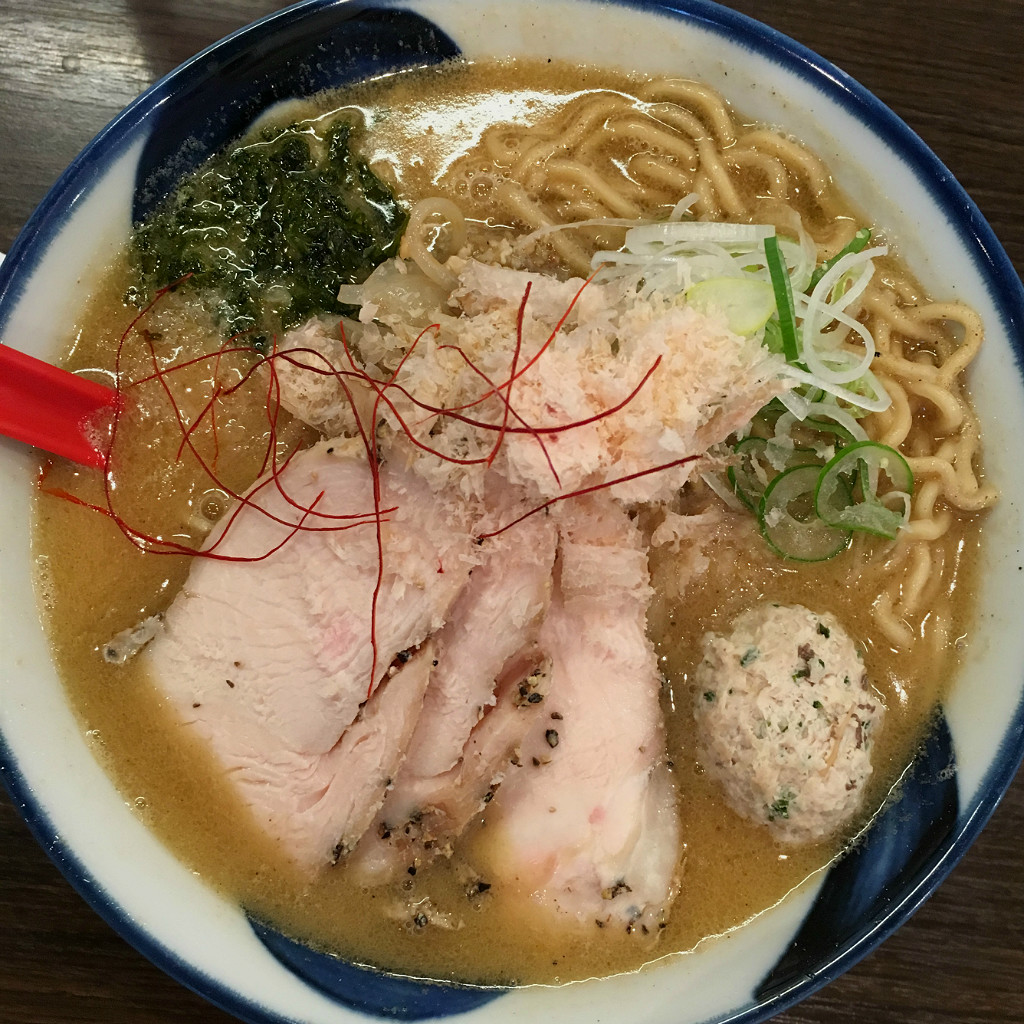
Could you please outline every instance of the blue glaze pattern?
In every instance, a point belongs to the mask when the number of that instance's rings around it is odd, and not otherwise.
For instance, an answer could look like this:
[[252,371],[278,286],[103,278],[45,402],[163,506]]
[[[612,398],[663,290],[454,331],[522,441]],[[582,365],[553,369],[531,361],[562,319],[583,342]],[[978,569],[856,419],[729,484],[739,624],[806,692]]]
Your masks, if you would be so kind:
[[416,1021],[465,1013],[494,1000],[506,990],[425,981],[397,976],[375,969],[354,964],[335,956],[317,951],[285,936],[275,929],[251,917],[250,925],[257,936],[276,959],[300,978],[337,1001],[353,1009],[389,1020]]
[[132,215],[134,223],[145,218],[185,174],[195,169],[227,141],[240,136],[262,111],[283,100],[305,96],[412,66],[443,62],[460,54],[454,42],[427,20],[413,12],[365,3],[330,3],[311,9],[293,9],[265,20],[262,31],[238,33],[197,57],[155,86],[151,96],[153,107],[148,138],[138,165]]
[[873,822],[862,840],[829,871],[814,904],[788,949],[755,992],[759,1001],[771,1001],[802,983],[823,984],[850,964],[837,965],[838,960],[873,936],[941,863],[958,820],[959,802],[955,777],[956,762],[951,735],[944,716],[940,715],[930,736],[899,784],[899,798],[889,803]]
[[[0,272],[0,332],[25,283],[73,209],[129,145],[141,144],[130,211],[135,220],[147,214],[175,183],[272,103],[393,70],[439,62],[460,53],[453,39],[421,15],[386,2],[315,0],[272,15],[210,48],[161,81],[125,110],[74,162],[30,220]],[[1020,703],[1011,717],[977,792],[959,809],[952,739],[944,718],[905,781],[902,799],[883,814],[858,848],[832,869],[793,942],[730,1021],[763,1021],[843,972],[901,924],[945,876],[980,831],[1019,764],[1024,747],[1024,703]],[[760,58],[785,67],[855,117],[903,159],[949,221],[988,288],[1019,369],[1024,349],[1024,292],[1003,250],[978,210],[938,159],[900,119],[843,72],[778,32],[706,0],[621,0],[613,5],[696,25]],[[79,892],[107,922],[162,969],[228,1011],[253,1024],[284,1024],[291,1019],[252,1001],[155,937],[104,889],[86,863],[61,841],[58,827],[0,735],[0,775],[36,837]],[[431,984],[388,976],[313,951],[252,920],[251,929],[275,960],[306,985],[341,1005],[382,1018],[416,1020],[468,1012],[495,999],[501,990]]]

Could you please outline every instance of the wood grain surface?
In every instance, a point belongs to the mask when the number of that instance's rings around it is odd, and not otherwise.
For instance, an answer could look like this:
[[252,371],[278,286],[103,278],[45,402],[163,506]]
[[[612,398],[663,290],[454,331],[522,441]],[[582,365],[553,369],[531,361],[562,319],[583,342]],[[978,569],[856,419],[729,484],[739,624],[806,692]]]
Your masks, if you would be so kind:
[[[801,0],[772,3],[736,0],[730,6],[766,21],[841,66],[887,103],[924,138],[972,195],[1002,241],[1019,274],[1024,268],[1024,93],[1020,59],[1024,44],[1024,5],[1018,0],[845,0],[841,3]],[[101,127],[139,92],[197,50],[280,5],[261,0],[0,0],[0,250],[6,251],[23,223],[65,166]],[[1024,1011],[1024,780],[1018,777],[984,833],[948,880],[903,929],[841,979],[776,1019],[781,1024],[897,1022],[904,1024],[1023,1024]],[[0,793],[0,1024],[225,1024],[232,1019],[169,979],[118,938],[85,904],[37,847],[6,796]]]

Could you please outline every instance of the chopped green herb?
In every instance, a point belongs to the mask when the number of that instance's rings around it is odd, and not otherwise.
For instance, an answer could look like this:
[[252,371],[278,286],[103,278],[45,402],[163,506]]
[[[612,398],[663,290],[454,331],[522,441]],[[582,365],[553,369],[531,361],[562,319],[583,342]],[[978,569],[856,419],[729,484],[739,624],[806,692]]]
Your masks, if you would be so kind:
[[788,271],[775,236],[770,236],[764,239],[765,256],[775,297],[783,352],[784,356],[788,362],[796,364],[799,358],[799,353],[792,287]]
[[767,808],[767,816],[769,821],[773,821],[778,818],[785,819],[789,819],[789,810],[790,802],[792,798],[791,794],[783,793]]
[[818,709],[822,709],[823,705],[821,701],[815,700],[812,705],[813,708]]
[[710,702],[714,701],[716,695],[714,691],[709,690],[704,692],[703,696],[705,701]]
[[182,286],[196,293],[227,335],[246,331],[253,346],[262,348],[269,337],[318,313],[340,314],[348,309],[336,300],[340,285],[361,283],[378,264],[396,254],[407,216],[389,189],[351,149],[352,125],[337,121],[320,134],[312,122],[265,128],[255,137],[215,157],[187,179],[152,217],[137,228],[132,253],[139,280],[127,298],[141,305],[161,287],[187,277]]
[[827,639],[830,637],[830,629],[821,622],[819,621],[817,625],[817,630],[820,635]]
[[741,667],[747,667],[755,661],[761,655],[757,647],[750,647],[740,659],[739,663]]
[[807,290],[809,294],[822,278],[840,259],[849,254],[861,252],[867,245],[871,238],[872,231],[866,227],[858,230],[849,243],[831,258],[823,262],[812,274]]

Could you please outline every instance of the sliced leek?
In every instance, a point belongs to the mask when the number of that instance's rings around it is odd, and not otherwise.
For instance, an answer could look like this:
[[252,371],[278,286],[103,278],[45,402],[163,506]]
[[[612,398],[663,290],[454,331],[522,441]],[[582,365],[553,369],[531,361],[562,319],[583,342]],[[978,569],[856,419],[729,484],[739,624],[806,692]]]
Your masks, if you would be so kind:
[[[892,539],[909,518],[910,502],[913,489],[913,475],[905,459],[892,447],[873,441],[861,441],[846,447],[827,463],[821,471],[815,494],[815,507],[818,515],[827,524],[837,528],[861,531]],[[889,482],[883,497],[879,498],[879,486],[883,477]],[[901,509],[890,508],[885,502],[901,504]],[[859,491],[859,501],[852,496]]]
[[[804,562],[822,561],[836,556],[847,547],[851,535],[849,530],[828,525],[817,513],[815,499],[822,467],[815,465],[794,466],[775,477],[767,487],[759,503],[758,518],[762,534],[770,546],[784,558]],[[837,490],[844,486],[842,480],[838,478]]]

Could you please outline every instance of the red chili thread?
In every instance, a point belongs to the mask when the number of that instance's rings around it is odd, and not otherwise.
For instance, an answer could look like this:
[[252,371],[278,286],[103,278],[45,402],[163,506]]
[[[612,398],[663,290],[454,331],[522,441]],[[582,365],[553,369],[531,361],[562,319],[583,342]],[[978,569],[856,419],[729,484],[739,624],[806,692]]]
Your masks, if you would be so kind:
[[[575,294],[564,313],[546,340],[534,355],[522,368],[515,377],[521,377],[532,368],[552,343],[561,330],[585,289],[594,279],[603,266],[596,269],[582,284]],[[454,411],[461,411],[479,404],[493,395],[494,391],[483,394],[473,401],[462,406],[454,407]],[[505,389],[511,386],[513,378],[503,384],[495,386],[495,390]],[[520,330],[521,328],[521,319],[525,302],[525,295],[524,302],[520,307]],[[527,287],[528,292],[532,282],[528,282]]]
[[[513,407],[512,387],[535,365],[557,336],[592,278],[592,274],[579,288],[558,323],[535,354],[520,367],[525,313],[533,282],[527,284],[517,312],[515,343],[507,379],[499,384],[490,379],[458,345],[439,346],[456,352],[489,389],[466,404],[446,410],[420,400],[396,381],[399,373],[426,332],[440,329],[436,323],[420,333],[386,380],[377,380],[357,364],[341,326],[341,341],[350,369],[337,369],[324,355],[309,348],[280,351],[275,340],[271,353],[253,364],[236,383],[226,388],[219,381],[221,360],[227,354],[252,351],[246,346],[230,347],[238,336],[229,339],[217,350],[162,369],[150,336],[139,332],[149,346],[153,372],[125,386],[122,382],[122,349],[139,323],[178,282],[160,290],[149,304],[133,319],[119,341],[115,361],[115,384],[118,392],[153,381],[159,384],[171,406],[182,435],[177,458],[188,448],[204,474],[237,503],[212,544],[202,550],[146,534],[125,522],[114,510],[111,459],[124,403],[115,408],[110,444],[104,466],[105,507],[84,501],[62,489],[44,489],[45,472],[38,483],[44,491],[110,517],[134,545],[153,554],[179,554],[249,562],[261,561],[277,552],[299,532],[343,530],[374,525],[379,565],[371,605],[371,669],[367,697],[372,694],[380,657],[376,634],[379,602],[384,573],[382,525],[399,506],[382,507],[377,421],[381,403],[385,403],[410,443],[440,459],[456,465],[493,464],[507,434],[530,434],[540,445],[557,482],[559,477],[541,437],[589,425],[617,413],[635,398],[661,364],[660,355],[622,402],[589,417],[562,425],[533,426]],[[334,377],[347,400],[366,455],[372,481],[373,509],[369,513],[329,514],[315,508],[325,496],[323,490],[307,506],[293,499],[281,480],[297,449],[278,459],[281,384],[274,364],[281,358],[306,371]],[[269,437],[260,475],[268,474],[243,495],[224,485],[214,472],[219,453],[216,419],[217,406],[247,385],[263,367],[268,376],[265,404]],[[466,460],[443,453],[417,438],[387,393],[397,391],[415,407],[434,416],[446,416],[480,430],[496,432],[495,442],[487,456]],[[262,555],[228,556],[217,551],[243,508],[250,508],[289,528],[285,537]],[[210,398],[189,427],[167,380],[173,374],[208,360],[214,361]],[[560,495],[545,502],[497,530],[478,536],[478,541],[493,537],[559,502],[686,464],[697,457],[690,456]],[[294,523],[275,515],[253,500],[270,484],[300,515]],[[351,378],[375,392],[370,425],[363,424],[349,382]],[[215,448],[212,467],[193,444],[193,433],[208,415]],[[463,414],[494,396],[502,403],[501,419],[497,424]],[[322,368],[302,360],[311,355],[325,364]],[[310,525],[309,520],[328,521],[329,525]],[[439,560],[438,573],[445,572]]]
[[[522,347],[524,315],[533,282],[528,281],[520,304],[517,312],[516,325],[516,340],[510,367],[510,372],[507,392],[504,396],[502,421],[500,429],[491,453],[487,460],[488,467],[492,466],[495,457],[503,441],[508,424],[509,413],[511,409],[512,385],[517,375],[517,368]],[[548,462],[559,486],[560,480],[553,464],[548,457]],[[544,448],[545,457],[548,453]]]
[[[267,409],[270,433],[263,469],[270,465],[271,476],[243,495],[235,491],[220,480],[193,443],[192,436],[197,424],[188,426],[167,380],[172,374],[207,360],[214,360],[213,397],[201,413],[197,423],[209,412],[212,417],[217,400],[237,391],[266,360],[256,363],[234,387],[223,390],[217,381],[221,357],[230,352],[252,352],[248,347],[228,347],[234,339],[230,339],[214,353],[208,353],[167,368],[161,367],[151,335],[141,329],[138,334],[148,346],[154,372],[125,385],[123,367],[124,347],[141,322],[165,295],[177,287],[180,281],[159,290],[152,299],[131,321],[119,340],[115,356],[115,387],[119,394],[147,382],[158,382],[170,404],[182,434],[178,457],[187,449],[192,453],[204,474],[219,488],[238,502],[216,541],[204,550],[148,534],[132,526],[117,513],[114,506],[111,461],[125,404],[120,402],[114,412],[110,442],[104,463],[104,506],[88,502],[61,489],[45,488],[43,479],[38,483],[45,492],[108,516],[135,547],[152,554],[178,554],[236,561],[261,561],[284,545],[276,543],[271,550],[256,555],[225,555],[217,551],[242,508],[252,508],[289,530],[285,542],[298,532],[348,529],[374,523],[382,512],[332,515],[316,510],[322,495],[308,505],[294,501],[281,484],[281,474],[297,450],[292,451],[281,464],[276,458],[279,387],[272,369],[267,399]],[[257,503],[254,498],[270,481],[300,514],[297,523],[279,517]],[[343,520],[329,525],[311,525],[308,521],[311,517],[317,520]]]
[[[379,657],[376,630],[380,592],[382,587],[384,568],[384,552],[381,526],[379,514],[380,498],[379,457],[376,426],[379,406],[385,389],[395,381],[399,372],[419,342],[429,330],[439,329],[439,325],[431,325],[420,333],[406,351],[383,388],[378,388],[369,375],[364,373],[364,377],[374,388],[376,395],[370,422],[368,457],[373,483],[374,508],[378,513],[376,524],[376,537],[378,552],[378,569],[371,604],[371,670],[367,693],[367,700],[372,695]],[[343,324],[340,328],[342,344],[347,357],[354,370],[358,369],[348,344]],[[348,392],[353,414],[358,422],[358,412]],[[365,444],[368,432],[359,424],[359,429]]]
[[526,519],[562,501],[592,493],[643,477],[668,470],[696,460],[698,455],[691,455],[672,461],[606,481],[557,496],[526,512],[499,529],[476,536],[478,542],[500,535]]

